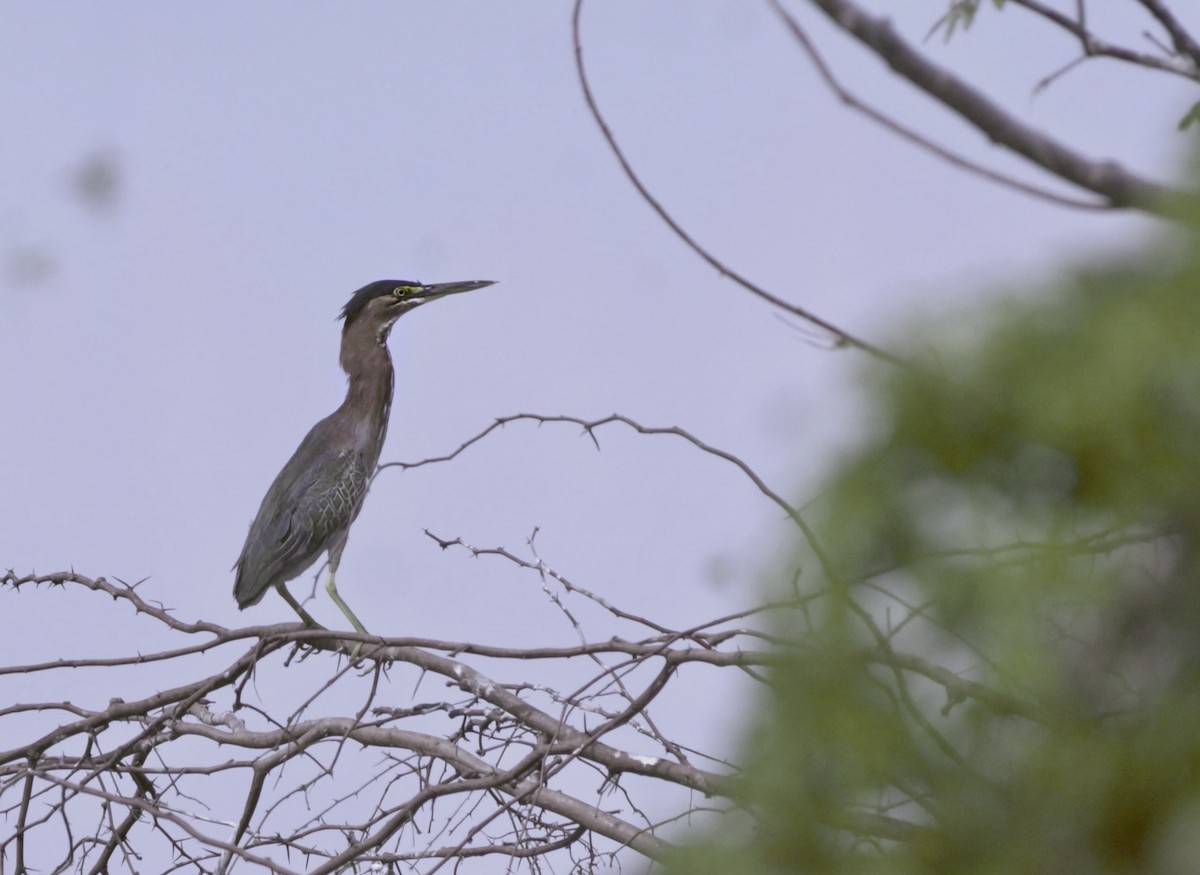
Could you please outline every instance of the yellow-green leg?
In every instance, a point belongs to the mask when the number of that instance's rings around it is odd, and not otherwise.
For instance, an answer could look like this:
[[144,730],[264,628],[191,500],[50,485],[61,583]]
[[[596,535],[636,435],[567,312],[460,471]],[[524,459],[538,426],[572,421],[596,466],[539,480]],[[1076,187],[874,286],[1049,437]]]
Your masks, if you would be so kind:
[[[326,588],[330,597],[354,627],[357,632],[364,635],[369,634],[364,626],[349,607],[341,598],[337,590],[335,580],[335,572],[331,570]],[[352,663],[357,659],[362,646],[362,642],[357,642],[349,658]]]
[[369,634],[364,626],[345,602],[340,597],[335,584],[335,572],[331,571],[326,587],[328,593],[330,597],[348,619],[357,632],[361,634]]

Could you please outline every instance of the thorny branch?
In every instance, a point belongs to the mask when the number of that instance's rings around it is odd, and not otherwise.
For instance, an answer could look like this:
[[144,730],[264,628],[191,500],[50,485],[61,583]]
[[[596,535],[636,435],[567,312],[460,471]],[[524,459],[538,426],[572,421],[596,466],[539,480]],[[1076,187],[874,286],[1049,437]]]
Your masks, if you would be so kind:
[[621,414],[614,413],[603,417],[588,419],[573,416],[520,413],[497,418],[488,426],[462,443],[459,447],[447,454],[428,458],[415,462],[391,462],[380,465],[380,471],[393,467],[403,470],[415,469],[426,465],[451,461],[468,449],[509,424],[521,421],[529,421],[538,424],[572,424],[580,427],[599,450],[599,443],[595,432],[611,423],[624,425],[640,434],[678,437],[706,454],[716,457],[734,466],[765,496],[784,511],[789,518],[797,519],[800,513],[771,488],[745,461],[732,453],[715,447],[701,440],[686,430],[676,426],[648,426]]
[[[284,724],[259,726],[254,714],[215,711],[236,706],[236,688],[252,675],[278,674],[280,652],[301,644],[310,652],[343,652],[343,636],[294,624],[250,630],[178,622],[127,587],[70,572],[36,576],[4,575],[4,587],[76,586],[131,602],[151,619],[208,639],[203,648],[215,657],[250,637],[253,641],[221,669],[165,691],[92,710],[68,701],[13,704],[0,714],[5,722],[38,714],[49,719],[50,728],[25,733],[22,742],[0,753],[0,812],[15,829],[0,847],[23,867],[34,867],[28,848],[39,847],[39,866],[80,867],[92,850],[80,844],[35,841],[74,821],[87,799],[119,817],[102,852],[106,859],[120,847],[157,830],[187,859],[210,870],[223,852],[281,873],[294,870],[277,851],[301,856],[305,872],[333,871],[350,860],[420,859],[419,832],[403,829],[445,797],[490,799],[497,792],[516,801],[504,806],[519,832],[488,831],[462,850],[469,856],[488,852],[525,856],[578,845],[580,829],[610,840],[609,854],[624,846],[653,859],[661,856],[664,846],[649,823],[635,824],[604,808],[603,788],[625,774],[645,775],[701,792],[722,789],[727,777],[609,744],[622,725],[640,714],[681,664],[751,663],[756,656],[707,647],[674,647],[668,639],[520,653],[526,660],[614,654],[627,664],[627,678],[650,659],[664,666],[642,695],[627,702],[623,713],[590,730],[575,726],[578,715],[594,714],[612,692],[591,689],[613,670],[604,666],[579,692],[539,708],[540,693],[491,679],[469,664],[398,639],[376,639],[367,660],[391,675],[404,666],[444,678],[451,695],[429,709],[394,708],[395,683],[369,713],[350,717],[311,717],[301,714]],[[312,781],[334,785],[357,749],[387,752],[378,771],[334,809],[359,812],[340,821],[330,814],[302,831],[271,828],[280,816],[253,818],[268,777],[294,786],[282,798]],[[231,820],[208,822],[194,800],[205,798],[204,780],[229,773],[250,776],[254,799],[235,834]],[[140,667],[198,652],[196,647],[122,659],[70,659],[10,668],[45,675],[85,668]],[[577,760],[599,770],[601,787],[589,799],[549,784]],[[462,654],[480,649],[468,642],[440,642],[437,650]],[[45,860],[47,848],[68,847],[62,860]],[[209,756],[191,757],[196,741],[205,741]],[[353,688],[361,676],[342,672],[341,684]],[[218,750],[241,752],[232,760],[211,756]],[[341,747],[346,758],[333,769],[334,752]],[[429,717],[439,711],[443,718],[436,732]],[[483,647],[501,659],[513,651]],[[580,777],[568,772],[567,784],[580,785]],[[94,740],[109,739],[103,751]]]
[[[530,574],[579,635],[576,645],[507,647],[475,642],[346,633],[294,623],[238,628],[182,620],[132,585],[70,572],[0,575],[0,589],[79,589],[185,640],[157,652],[99,657],[72,656],[0,668],[0,677],[38,678],[41,686],[105,671],[105,695],[168,664],[177,678],[168,688],[88,706],[94,695],[86,684],[69,697],[15,702],[0,710],[0,817],[12,830],[0,839],[0,865],[10,859],[18,871],[102,871],[121,861],[171,860],[159,868],[216,873],[247,865],[275,873],[353,871],[427,863],[427,872],[497,855],[514,864],[560,854],[585,871],[629,853],[657,861],[668,851],[678,822],[703,823],[708,818],[755,818],[739,801],[740,769],[723,751],[701,751],[673,713],[652,713],[665,690],[710,692],[722,668],[757,685],[780,660],[806,657],[809,642],[764,632],[761,617],[785,628],[804,628],[810,607],[833,598],[849,604],[876,640],[853,657],[887,678],[908,723],[954,762],[962,760],[944,738],[938,722],[962,701],[1035,725],[1048,720],[1039,703],[955,672],[898,642],[902,624],[880,624],[868,603],[882,592],[871,573],[857,597],[822,559],[827,587],[815,582],[787,597],[684,628],[626,610],[553,567],[535,548],[536,530],[527,543],[528,555],[428,533],[442,548],[495,558]],[[815,554],[821,549],[800,513],[739,457],[676,427],[649,427],[617,414],[599,419],[521,414],[498,420],[444,456],[382,467],[412,468],[450,459],[514,421],[575,425],[599,447],[598,431],[613,425],[677,440],[732,467],[801,529]],[[865,840],[907,841],[924,827],[920,819],[900,819],[883,804],[818,814],[829,826]],[[571,598],[635,632],[592,639]],[[964,554],[962,559],[1017,561],[1036,555],[1036,544]],[[940,711],[912,689],[921,684],[943,690],[946,705]],[[1080,541],[1080,550],[1113,548],[1117,532]],[[362,654],[353,667],[342,663],[358,645]],[[895,598],[914,620],[922,611]]]
[[[349,862],[445,859],[446,846],[422,845],[418,819],[434,817],[438,799],[473,799],[491,812],[475,817],[476,831],[457,847],[464,859],[493,853],[517,857],[581,848],[580,830],[589,834],[589,853],[613,854],[622,847],[657,860],[667,845],[642,814],[634,822],[604,801],[628,775],[683,789],[683,806],[695,806],[694,792],[708,798],[729,797],[737,771],[704,769],[680,758],[687,742],[665,736],[650,715],[651,703],[685,665],[726,667],[769,666],[774,655],[745,645],[756,633],[728,625],[732,619],[634,641],[583,642],[576,647],[517,650],[469,643],[367,638],[363,663],[383,668],[384,690],[376,707],[354,716],[307,716],[261,725],[258,708],[235,710],[245,680],[302,671],[306,683],[327,684],[309,677],[319,652],[341,655],[357,636],[292,625],[229,630],[212,623],[181,624],[128,587],[70,572],[23,576],[8,572],[0,582],[12,590],[33,586],[78,587],[129,602],[150,619],[207,639],[203,648],[214,661],[232,646],[239,651],[218,669],[158,693],[92,710],[70,701],[17,703],[0,712],[11,747],[0,753],[0,813],[14,829],[0,847],[23,867],[39,866],[66,870],[122,852],[145,854],[155,838],[182,859],[206,870],[240,860],[278,872],[295,871],[289,860],[302,860],[305,872],[332,872]],[[593,669],[565,692],[498,679],[463,661],[465,656],[523,662],[586,658]],[[45,675],[97,667],[139,669],[200,651],[193,647],[122,659],[64,659],[10,668]],[[243,814],[205,815],[212,778],[235,779],[248,788]],[[445,695],[408,707],[396,698],[406,668],[444,679]],[[80,823],[89,803],[106,813],[106,839],[98,846],[60,840],[64,826]],[[302,828],[288,827],[283,815],[320,788],[322,797],[342,800]],[[906,835],[910,827],[900,821],[865,816],[860,825],[880,836]],[[49,728],[18,733],[12,721],[39,715]],[[347,689],[369,682],[373,674],[334,672]],[[279,659],[299,645],[310,657],[285,669]],[[505,814],[510,831],[477,828]],[[356,772],[355,785],[342,791],[342,775]],[[45,858],[51,847],[60,848],[60,859]],[[610,843],[603,852],[595,851],[597,839]],[[585,790],[589,772],[599,783]],[[649,740],[658,752],[643,753]]]

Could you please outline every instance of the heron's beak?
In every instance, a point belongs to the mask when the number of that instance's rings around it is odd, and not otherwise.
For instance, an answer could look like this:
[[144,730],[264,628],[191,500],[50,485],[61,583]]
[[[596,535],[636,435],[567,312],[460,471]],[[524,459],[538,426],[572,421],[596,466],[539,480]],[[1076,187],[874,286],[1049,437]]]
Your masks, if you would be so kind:
[[442,297],[483,288],[495,284],[495,281],[477,280],[431,284],[423,286],[419,296],[427,302]]

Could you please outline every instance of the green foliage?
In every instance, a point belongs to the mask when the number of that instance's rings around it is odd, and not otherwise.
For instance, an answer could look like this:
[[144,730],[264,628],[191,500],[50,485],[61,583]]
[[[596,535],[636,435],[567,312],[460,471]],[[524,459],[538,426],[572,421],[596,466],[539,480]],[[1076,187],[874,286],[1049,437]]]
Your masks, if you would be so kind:
[[[946,13],[933,27],[931,34],[939,29],[943,30],[945,40],[949,41],[957,28],[961,27],[964,32],[974,23],[975,17],[983,0],[952,0]],[[1007,0],[992,0],[992,4],[999,10],[1003,7]]]
[[777,631],[789,642],[769,681],[772,701],[754,728],[742,802],[758,821],[752,836],[720,835],[683,853],[678,871],[768,873],[1170,873],[1194,870],[1200,855],[1200,267],[1200,240],[1188,236],[1128,264],[1087,271],[1027,304],[1005,304],[976,320],[983,328],[966,340],[945,341],[935,324],[920,326],[920,347],[937,349],[936,359],[882,375],[876,385],[879,431],[833,478],[811,518],[816,538],[799,549],[808,585],[803,603]]
[[1193,104],[1189,110],[1180,120],[1177,126],[1179,131],[1184,131],[1200,121],[1200,101]]

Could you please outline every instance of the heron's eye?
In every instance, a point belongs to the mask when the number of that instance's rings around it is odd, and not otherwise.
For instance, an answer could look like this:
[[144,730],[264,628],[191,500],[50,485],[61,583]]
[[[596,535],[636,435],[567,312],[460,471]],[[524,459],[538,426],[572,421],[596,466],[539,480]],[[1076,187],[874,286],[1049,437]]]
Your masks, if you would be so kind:
[[417,293],[421,290],[421,286],[409,285],[400,285],[393,288],[392,293],[393,296],[401,299]]

